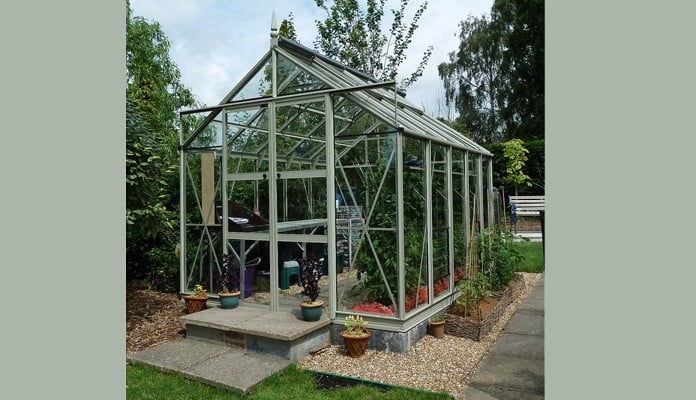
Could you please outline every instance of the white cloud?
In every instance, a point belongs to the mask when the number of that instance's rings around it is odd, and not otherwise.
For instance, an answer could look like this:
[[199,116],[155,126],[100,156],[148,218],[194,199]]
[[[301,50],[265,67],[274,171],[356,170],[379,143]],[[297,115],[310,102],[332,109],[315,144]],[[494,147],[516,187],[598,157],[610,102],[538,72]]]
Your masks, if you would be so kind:
[[[247,1],[201,0],[131,0],[132,14],[159,22],[172,45],[171,57],[181,70],[183,83],[190,88],[199,101],[208,105],[217,104],[268,50],[271,16],[274,11],[278,23],[292,12],[299,40],[303,45],[312,48],[316,33],[315,20],[325,18],[323,11],[316,7],[314,0],[271,0]],[[429,114],[435,113],[442,97],[442,85],[437,74],[437,65],[448,60],[447,54],[458,47],[458,24],[470,14],[479,16],[490,11],[493,0],[430,0],[409,48],[407,59],[401,69],[403,77],[415,70],[422,54],[428,46],[433,45],[433,54],[422,77],[408,91],[408,99],[420,106],[424,106]],[[407,15],[411,16],[421,1],[414,0],[407,10]],[[399,0],[388,0],[385,9],[399,8]],[[387,10],[384,19],[390,21],[391,13]]]

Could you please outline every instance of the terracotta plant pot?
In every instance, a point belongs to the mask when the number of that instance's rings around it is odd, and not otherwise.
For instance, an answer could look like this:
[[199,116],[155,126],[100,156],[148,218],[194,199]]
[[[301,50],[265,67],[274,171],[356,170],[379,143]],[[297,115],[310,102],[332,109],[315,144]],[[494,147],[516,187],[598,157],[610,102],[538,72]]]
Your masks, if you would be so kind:
[[366,329],[366,333],[360,336],[348,335],[344,332],[341,333],[341,337],[343,338],[346,351],[350,357],[356,358],[360,357],[364,355],[367,349],[368,343],[372,333],[367,330]]
[[203,310],[206,306],[207,301],[207,297],[188,296],[184,296],[185,303],[186,309],[189,314]]
[[442,321],[431,321],[429,322],[430,330],[431,335],[435,337],[436,338],[441,339],[444,337],[445,329],[445,322],[444,320]]

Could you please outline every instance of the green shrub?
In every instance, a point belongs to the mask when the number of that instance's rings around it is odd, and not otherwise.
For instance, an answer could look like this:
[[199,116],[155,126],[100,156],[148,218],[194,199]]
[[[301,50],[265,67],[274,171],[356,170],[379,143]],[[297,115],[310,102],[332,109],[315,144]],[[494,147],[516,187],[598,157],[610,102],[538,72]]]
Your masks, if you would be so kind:
[[456,286],[457,291],[461,293],[452,306],[452,312],[459,315],[465,316],[473,311],[480,312],[480,302],[486,297],[491,295],[490,287],[491,283],[489,277],[480,272],[479,272],[472,278],[466,278],[459,281]]
[[520,263],[524,258],[514,240],[514,235],[508,231],[499,226],[495,226],[485,230],[477,235],[477,245],[482,263],[484,272],[489,278],[492,289],[498,290],[504,288],[514,277]]

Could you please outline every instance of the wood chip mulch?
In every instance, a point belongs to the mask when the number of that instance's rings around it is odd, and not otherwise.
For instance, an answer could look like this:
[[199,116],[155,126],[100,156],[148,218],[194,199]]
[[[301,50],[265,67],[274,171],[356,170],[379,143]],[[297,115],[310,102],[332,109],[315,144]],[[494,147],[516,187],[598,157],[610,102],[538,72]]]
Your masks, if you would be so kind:
[[179,321],[179,317],[185,314],[184,307],[180,304],[178,294],[172,293],[163,293],[139,287],[137,283],[128,283],[126,287],[126,353],[129,354],[166,342],[183,338],[185,333],[185,324]]

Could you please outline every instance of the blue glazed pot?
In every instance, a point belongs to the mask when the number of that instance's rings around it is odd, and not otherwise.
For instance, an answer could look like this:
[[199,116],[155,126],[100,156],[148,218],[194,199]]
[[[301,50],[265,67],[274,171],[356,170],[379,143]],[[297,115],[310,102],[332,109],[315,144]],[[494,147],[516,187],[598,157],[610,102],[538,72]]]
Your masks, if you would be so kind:
[[236,308],[239,304],[240,292],[233,293],[218,293],[219,297],[220,303],[221,308],[226,309],[231,309]]
[[318,321],[322,314],[323,308],[323,301],[319,300],[312,303],[308,303],[304,302],[300,304],[302,315],[303,320],[308,321]]

